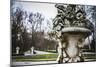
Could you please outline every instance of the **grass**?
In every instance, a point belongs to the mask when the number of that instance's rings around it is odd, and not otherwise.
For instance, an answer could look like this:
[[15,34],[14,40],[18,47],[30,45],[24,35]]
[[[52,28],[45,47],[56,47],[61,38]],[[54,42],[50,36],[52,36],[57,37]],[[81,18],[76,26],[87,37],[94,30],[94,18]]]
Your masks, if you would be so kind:
[[[43,54],[31,56],[14,56],[12,57],[13,61],[19,61],[17,62],[22,61],[30,61],[34,62],[39,61],[55,61],[57,58],[58,54],[56,53],[52,53],[54,54]],[[83,54],[82,57],[84,57],[86,59],[96,59],[96,55],[94,54]],[[49,51],[51,51],[50,49]]]
[[84,57],[86,59],[96,59],[96,55],[94,54],[85,54],[81,56]]
[[46,52],[57,53],[57,51],[55,50],[46,50]]
[[17,59],[14,61],[18,61],[16,62],[21,61],[30,61],[34,62],[41,61],[55,61],[57,59],[55,58],[49,58],[51,59],[47,58],[49,59],[45,58],[47,59]]
[[32,62],[37,61],[47,61],[56,60],[56,59],[58,55],[56,54],[42,54],[40,55],[29,56],[25,56],[15,57],[12,58],[14,62],[15,61],[34,61]]

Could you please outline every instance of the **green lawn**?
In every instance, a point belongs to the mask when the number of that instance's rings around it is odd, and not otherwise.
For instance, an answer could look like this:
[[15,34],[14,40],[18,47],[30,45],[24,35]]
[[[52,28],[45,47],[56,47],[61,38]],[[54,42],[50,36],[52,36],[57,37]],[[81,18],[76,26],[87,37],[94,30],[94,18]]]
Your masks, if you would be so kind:
[[14,57],[13,56],[13,61],[34,61],[32,62],[37,61],[47,61],[56,60],[57,56],[57,54],[43,54],[41,55],[28,56],[24,56],[20,57],[22,56]]
[[[44,54],[31,56],[14,56],[12,57],[13,61],[30,61],[34,62],[39,61],[55,61],[57,58],[58,54],[56,53],[52,54]],[[96,55],[94,54],[85,54],[81,56],[84,57],[86,59],[96,59]]]
[[84,57],[86,59],[96,59],[96,54],[85,54],[81,56]]
[[46,50],[46,52],[57,53],[57,51],[55,50]]

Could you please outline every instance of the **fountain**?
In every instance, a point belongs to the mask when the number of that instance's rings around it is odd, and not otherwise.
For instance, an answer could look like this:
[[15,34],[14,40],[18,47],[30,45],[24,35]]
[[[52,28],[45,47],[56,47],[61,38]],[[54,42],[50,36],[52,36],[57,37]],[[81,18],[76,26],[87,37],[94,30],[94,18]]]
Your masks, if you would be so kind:
[[83,43],[87,36],[88,38],[89,34],[90,36],[92,31],[93,31],[93,25],[90,21],[86,19],[86,12],[85,12],[83,7],[79,7],[75,5],[58,4],[57,4],[54,6],[57,8],[58,12],[57,16],[54,19],[53,27],[56,32],[56,38],[58,42],[58,54],[59,54],[57,59],[58,63],[62,63],[64,60],[65,58],[65,62],[81,62],[85,60],[83,59],[85,58],[81,57],[81,49],[79,49],[83,47]]

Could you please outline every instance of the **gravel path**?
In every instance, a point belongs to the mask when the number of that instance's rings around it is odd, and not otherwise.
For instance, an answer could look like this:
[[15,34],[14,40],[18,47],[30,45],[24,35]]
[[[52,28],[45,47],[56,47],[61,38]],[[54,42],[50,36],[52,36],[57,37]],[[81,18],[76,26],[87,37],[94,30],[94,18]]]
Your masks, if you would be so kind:
[[27,56],[37,55],[42,54],[54,54],[50,52],[41,51],[35,50],[36,54],[25,53],[24,55]]
[[57,64],[57,62],[55,61],[41,61],[39,62],[12,62],[11,66],[12,65],[17,66],[24,66],[25,64],[25,66],[38,65],[51,64]]

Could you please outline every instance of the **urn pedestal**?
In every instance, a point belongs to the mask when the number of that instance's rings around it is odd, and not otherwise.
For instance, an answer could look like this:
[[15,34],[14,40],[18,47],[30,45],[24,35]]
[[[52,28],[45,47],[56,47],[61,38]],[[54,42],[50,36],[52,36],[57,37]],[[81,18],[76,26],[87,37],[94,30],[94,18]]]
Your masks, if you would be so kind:
[[68,28],[63,28],[61,32],[62,36],[62,39],[66,41],[63,41],[66,43],[66,47],[65,52],[66,50],[67,55],[66,55],[68,60],[66,61],[69,62],[80,62],[84,60],[81,56],[81,52],[79,51],[81,51],[80,46],[83,46],[83,43],[86,37],[89,36],[91,31],[90,30],[86,28],[74,27],[66,27]]

